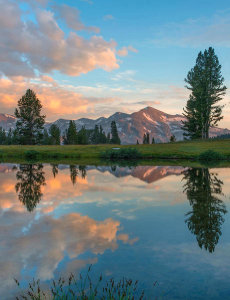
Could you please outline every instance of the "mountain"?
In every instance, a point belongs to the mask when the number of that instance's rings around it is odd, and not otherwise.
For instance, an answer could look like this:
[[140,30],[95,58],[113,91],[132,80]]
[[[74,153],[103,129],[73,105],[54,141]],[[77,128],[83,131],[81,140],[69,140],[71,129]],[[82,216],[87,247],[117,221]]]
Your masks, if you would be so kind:
[[[118,112],[107,118],[101,117],[95,120],[84,118],[75,121],[78,131],[83,125],[87,129],[91,129],[95,127],[95,125],[101,125],[107,134],[110,130],[110,125],[112,120],[115,120],[116,122],[119,134],[122,144],[135,144],[138,138],[140,144],[142,141],[144,133],[149,132],[150,134],[150,138],[154,137],[156,142],[168,142],[171,136],[175,134],[176,140],[183,140],[183,131],[181,128],[182,120],[185,120],[184,116],[178,114],[174,115],[171,115],[158,110],[151,107],[147,107],[139,111],[129,114]],[[230,134],[230,130],[214,127],[210,129],[210,137],[212,137],[224,134]],[[63,133],[67,128],[70,120],[60,119],[54,122],[61,130]],[[52,124],[48,124],[47,127],[48,127]]]
[[175,175],[177,176],[183,174],[183,173],[186,169],[186,168],[178,166],[148,166],[126,167],[116,167],[115,170],[109,166],[102,166],[100,167],[88,167],[88,169],[95,169],[95,168],[99,171],[103,173],[108,172],[119,178],[124,177],[131,176],[147,183],[153,183],[164,178],[168,176]]
[[10,128],[14,129],[16,124],[16,117],[12,116],[14,115],[4,114],[0,114],[0,127],[4,128],[7,132]]
[[[147,107],[139,111],[129,114],[118,112],[107,118],[101,117],[95,120],[86,118],[75,120],[77,130],[80,130],[83,125],[87,129],[91,129],[95,127],[95,125],[101,125],[107,134],[110,130],[111,121],[115,120],[117,125],[118,131],[122,144],[135,144],[138,138],[140,144],[141,142],[142,144],[143,134],[149,132],[151,140],[153,136],[156,142],[168,142],[171,136],[175,134],[176,140],[183,140],[183,131],[181,128],[182,122],[185,118],[180,114],[171,115],[151,107]],[[10,128],[14,128],[15,124],[15,117],[8,115],[0,114],[0,125],[7,130]],[[52,123],[47,123],[46,126],[47,130],[54,122],[60,129],[63,134],[69,125],[69,120],[65,119],[59,119]],[[210,137],[218,136],[224,134],[230,134],[230,130],[214,127],[210,129]]]

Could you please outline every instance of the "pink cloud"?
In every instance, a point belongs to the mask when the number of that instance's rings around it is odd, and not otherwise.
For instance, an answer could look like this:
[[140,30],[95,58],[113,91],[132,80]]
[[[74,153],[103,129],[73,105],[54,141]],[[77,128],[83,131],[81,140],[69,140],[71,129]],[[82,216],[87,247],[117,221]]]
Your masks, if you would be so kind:
[[129,50],[131,52],[138,53],[138,50],[131,46],[127,46],[129,47],[124,47],[117,51],[117,53],[118,55],[123,57],[128,55]]
[[[66,37],[55,18],[54,13],[48,10],[37,8],[34,10],[36,17],[36,23],[30,20],[22,21],[22,13],[18,4],[9,0],[4,1],[0,0],[1,5],[0,18],[0,69],[2,74],[9,77],[18,76],[22,76],[30,78],[35,76],[34,71],[35,69],[42,73],[49,73],[56,70],[62,73],[72,76],[76,76],[93,70],[99,68],[110,71],[119,67],[116,56],[116,43],[113,41],[106,41],[100,36],[92,36],[88,39],[81,37],[75,32],[70,32]],[[69,7],[65,5],[59,8],[60,14],[67,23],[76,30],[86,30],[99,32],[93,27],[84,26],[79,20],[78,11]]]
[[80,19],[80,15],[79,10],[74,7],[71,7],[65,4],[61,5],[58,5],[54,6],[55,10],[60,18],[66,23],[68,27],[77,31],[82,30],[91,31],[89,32],[99,33],[100,31],[101,30],[97,27],[93,26],[86,26],[82,23]]

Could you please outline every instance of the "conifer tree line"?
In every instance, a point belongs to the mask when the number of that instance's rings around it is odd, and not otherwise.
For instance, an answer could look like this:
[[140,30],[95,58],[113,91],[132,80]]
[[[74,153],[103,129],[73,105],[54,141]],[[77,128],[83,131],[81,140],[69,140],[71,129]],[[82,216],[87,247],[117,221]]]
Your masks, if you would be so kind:
[[26,92],[18,102],[18,107],[15,111],[15,115],[17,119],[15,131],[11,129],[7,132],[2,128],[0,126],[0,144],[7,144],[36,145],[40,144],[47,145],[60,145],[62,140],[66,145],[83,144],[107,144],[105,143],[117,144],[121,143],[118,133],[115,120],[111,122],[111,132],[106,135],[102,127],[102,126],[95,125],[95,129],[86,129],[83,127],[77,132],[75,121],[70,121],[68,128],[63,137],[59,128],[56,124],[52,124],[48,130],[44,128],[46,116],[41,114],[42,106],[34,91],[28,89]]

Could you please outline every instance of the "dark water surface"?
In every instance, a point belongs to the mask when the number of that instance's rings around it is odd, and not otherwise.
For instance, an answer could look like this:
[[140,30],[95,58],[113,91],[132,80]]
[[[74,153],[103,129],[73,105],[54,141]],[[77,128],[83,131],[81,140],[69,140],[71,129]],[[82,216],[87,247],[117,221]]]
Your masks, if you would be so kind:
[[[33,278],[40,278],[44,284],[61,276],[67,276],[72,272],[76,274],[83,272],[92,264],[92,273],[120,279],[125,276],[139,281],[141,287],[145,289],[149,299],[159,296],[163,299],[230,299],[230,183],[229,168],[217,169],[150,166],[126,167],[107,167],[55,165],[26,165],[0,164],[0,293],[0,299],[13,299],[19,292],[13,278],[18,278],[24,285]],[[156,280],[158,285],[152,286]]]

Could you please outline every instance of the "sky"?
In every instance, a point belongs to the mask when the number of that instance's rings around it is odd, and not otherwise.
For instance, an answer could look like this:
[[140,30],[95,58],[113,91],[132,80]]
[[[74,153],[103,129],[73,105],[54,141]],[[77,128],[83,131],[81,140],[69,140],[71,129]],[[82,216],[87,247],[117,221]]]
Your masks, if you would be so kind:
[[[29,87],[33,89],[42,103],[48,121],[53,121],[59,118],[76,119],[83,117],[96,118],[102,116],[108,116],[118,111],[129,113],[151,106],[167,113],[181,114],[190,93],[185,88],[184,78],[194,65],[198,52],[203,51],[210,46],[214,47],[221,64],[226,87],[230,87],[230,61],[229,57],[230,39],[230,7],[229,0],[196,0],[192,1],[170,0],[64,0],[0,0],[0,113],[14,113],[17,102]],[[220,122],[220,126],[230,128],[230,92],[228,91],[221,104],[225,105],[223,112],[224,119]]]

